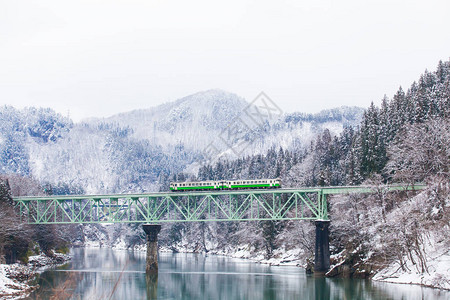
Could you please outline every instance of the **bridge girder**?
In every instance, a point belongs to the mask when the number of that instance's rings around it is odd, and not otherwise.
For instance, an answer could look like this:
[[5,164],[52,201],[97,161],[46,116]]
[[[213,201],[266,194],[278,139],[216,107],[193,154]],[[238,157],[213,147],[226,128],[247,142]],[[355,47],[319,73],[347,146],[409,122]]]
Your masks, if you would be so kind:
[[[271,220],[275,221],[292,220],[328,220],[327,196],[337,194],[360,193],[376,193],[378,188],[358,186],[360,187],[334,187],[293,189],[249,190],[206,192],[159,193],[139,194],[68,196],[30,197],[13,198],[19,208],[22,221],[32,224],[62,224],[85,223],[147,223],[151,224],[173,222],[247,221]],[[424,185],[397,185],[384,187],[387,191],[402,190],[416,190],[424,188]]]

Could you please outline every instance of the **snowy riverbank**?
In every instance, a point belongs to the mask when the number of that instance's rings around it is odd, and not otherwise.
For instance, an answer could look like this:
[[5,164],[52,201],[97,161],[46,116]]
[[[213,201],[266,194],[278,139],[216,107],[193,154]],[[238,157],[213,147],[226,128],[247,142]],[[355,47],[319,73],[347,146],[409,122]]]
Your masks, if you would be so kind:
[[[275,249],[270,259],[267,259],[263,251],[258,251],[252,246],[244,244],[233,247],[230,246],[225,249],[219,249],[212,244],[207,245],[208,252],[200,251],[194,247],[190,247],[187,240],[169,248],[162,246],[158,247],[160,252],[170,253],[174,252],[181,253],[205,253],[213,255],[218,255],[250,260],[254,262],[278,266],[296,266],[305,268],[306,264],[303,253],[302,249],[295,249],[287,250],[283,248]],[[136,245],[131,248],[127,248],[126,244],[122,241],[111,247],[112,249],[119,250],[131,250],[145,252],[146,250],[146,245]],[[91,243],[90,246],[98,247],[99,246]]]
[[[416,265],[410,260],[405,259],[407,262],[403,270],[398,264],[393,264],[373,274],[371,279],[375,281],[396,283],[421,285],[434,288],[450,290],[450,250],[447,245],[430,239],[426,245],[428,254],[426,263],[428,267],[427,271],[423,273],[418,270]],[[277,266],[294,266],[306,268],[306,263],[301,249],[293,249],[289,250],[281,249],[276,249],[270,259],[266,259],[263,253],[257,253],[250,245],[241,245],[235,248],[229,248],[222,250],[215,249],[208,251],[208,254],[217,255],[222,255],[235,258],[246,259],[259,263]],[[119,250],[132,250],[146,252],[146,245],[137,245],[132,249],[127,249],[124,244],[120,243],[111,248]],[[175,250],[181,253],[198,253],[195,248],[191,248],[186,245],[178,245]],[[173,248],[161,247],[160,252],[175,252]]]
[[428,254],[425,262],[426,270],[422,272],[418,263],[419,259],[418,257],[405,257],[403,261],[405,261],[403,268],[398,263],[394,263],[386,268],[383,269],[374,276],[373,280],[386,282],[410,284],[416,284],[431,287],[450,290],[450,251],[449,246],[435,237],[431,235],[424,244],[424,251]]
[[38,273],[39,273],[50,267],[63,264],[69,260],[71,256],[63,254],[56,253],[51,257],[44,255],[38,255],[29,257],[29,261],[26,265],[17,263],[8,265],[4,264],[0,264],[0,299],[21,299],[26,297],[39,286],[32,283]]

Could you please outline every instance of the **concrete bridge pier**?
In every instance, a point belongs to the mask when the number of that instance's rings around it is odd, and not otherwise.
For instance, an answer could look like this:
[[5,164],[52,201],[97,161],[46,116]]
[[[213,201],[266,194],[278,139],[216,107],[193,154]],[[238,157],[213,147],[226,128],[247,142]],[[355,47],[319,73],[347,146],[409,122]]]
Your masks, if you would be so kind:
[[330,261],[329,238],[329,228],[330,220],[315,220],[316,230],[315,255],[314,273],[319,276],[324,274],[329,271],[330,265]]
[[146,274],[158,274],[158,245],[157,240],[158,234],[161,229],[161,225],[149,224],[144,224],[143,229],[147,235],[147,245],[146,268]]

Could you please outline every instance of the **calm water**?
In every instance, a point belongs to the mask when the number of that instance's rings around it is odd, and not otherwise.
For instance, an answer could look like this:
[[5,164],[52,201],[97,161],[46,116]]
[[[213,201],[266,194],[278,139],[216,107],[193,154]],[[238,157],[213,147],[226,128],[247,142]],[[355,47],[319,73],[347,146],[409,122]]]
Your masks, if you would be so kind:
[[264,299],[380,299],[450,299],[450,293],[433,289],[410,285],[385,284],[361,280],[317,278],[305,274],[304,270],[296,267],[276,267],[253,263],[248,261],[212,255],[178,254],[160,253],[160,270],[158,276],[145,276],[145,253],[125,251],[115,251],[108,249],[72,249],[73,259],[68,265],[42,273],[39,282],[41,288],[29,299],[124,299],[128,300],[141,299],[231,299],[235,300]]

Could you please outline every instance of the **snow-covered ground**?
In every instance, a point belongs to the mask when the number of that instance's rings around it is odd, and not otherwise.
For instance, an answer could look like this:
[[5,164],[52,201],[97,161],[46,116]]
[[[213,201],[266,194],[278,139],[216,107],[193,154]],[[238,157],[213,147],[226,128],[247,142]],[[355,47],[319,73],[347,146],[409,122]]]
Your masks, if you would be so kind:
[[43,255],[31,256],[27,265],[17,263],[8,265],[4,264],[0,264],[0,299],[19,299],[26,298],[32,291],[38,287],[29,283],[35,278],[36,274],[45,270],[46,268],[64,263],[70,259],[69,255],[55,253],[53,258]]
[[[289,250],[281,249],[276,249],[270,259],[266,259],[263,252],[256,252],[252,246],[246,245],[239,245],[236,247],[227,247],[227,249],[219,249],[215,248],[208,250],[208,254],[219,255],[250,260],[256,262],[273,265],[296,266],[304,267],[303,259],[301,259],[302,249],[296,249]],[[179,244],[179,245],[170,248],[166,247],[159,247],[159,252],[174,252],[174,250],[181,253],[199,253],[194,247],[188,247],[188,246]],[[119,250],[129,250],[124,241],[120,241],[112,247],[112,249]],[[146,245],[137,245],[131,248],[134,251],[146,252]],[[88,247],[97,247],[99,246],[91,242]]]
[[450,290],[450,246],[434,236],[430,236],[424,245],[425,252],[427,253],[427,258],[426,262],[427,268],[426,272],[421,272],[416,262],[414,265],[414,261],[418,261],[418,257],[413,257],[413,261],[409,257],[404,257],[405,265],[403,269],[401,267],[398,263],[394,263],[388,267],[382,270],[373,277],[373,280],[396,283],[416,284]]
[[[0,267],[0,299],[18,299],[26,297],[34,288],[34,287],[27,284],[19,282],[17,279],[11,279],[10,276],[14,273],[25,267],[17,264],[11,265],[5,265],[1,264]],[[24,272],[29,272],[28,268],[25,268]]]

